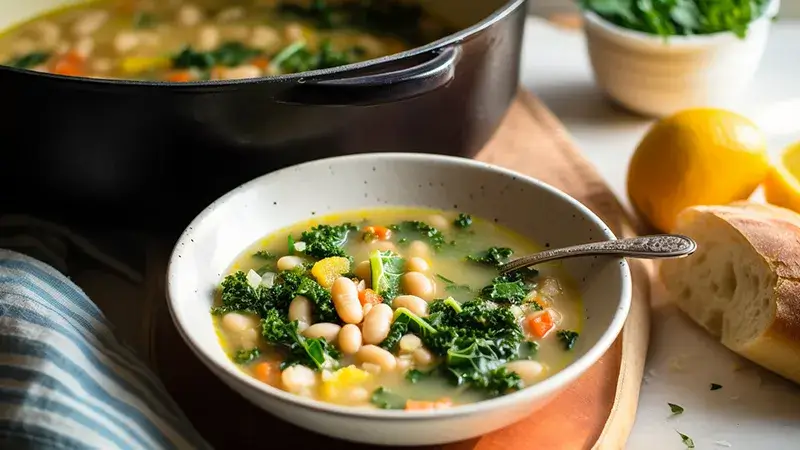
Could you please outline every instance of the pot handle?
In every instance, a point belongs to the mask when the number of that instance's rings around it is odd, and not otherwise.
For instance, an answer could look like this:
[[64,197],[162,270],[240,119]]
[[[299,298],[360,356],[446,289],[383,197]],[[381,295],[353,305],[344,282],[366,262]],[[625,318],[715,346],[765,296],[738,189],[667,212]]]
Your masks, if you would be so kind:
[[454,78],[456,64],[461,52],[460,46],[455,45],[433,52],[433,57],[413,66],[387,72],[340,78],[338,74],[333,78],[327,79],[323,78],[305,79],[278,100],[285,103],[332,106],[345,106],[349,105],[366,106],[395,102],[415,97],[437,89],[446,85]]

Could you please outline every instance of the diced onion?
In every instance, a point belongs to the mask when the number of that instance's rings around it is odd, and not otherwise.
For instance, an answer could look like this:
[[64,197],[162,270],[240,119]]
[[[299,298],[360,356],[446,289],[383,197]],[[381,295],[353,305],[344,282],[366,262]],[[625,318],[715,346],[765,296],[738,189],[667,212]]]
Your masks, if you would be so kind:
[[254,289],[258,287],[261,284],[262,278],[256,271],[251,269],[247,274],[247,280],[249,285]]
[[307,246],[306,243],[302,241],[299,241],[294,243],[294,250],[300,252],[306,251],[305,250]]
[[276,276],[276,274],[272,272],[266,272],[260,279],[260,284],[268,288],[271,288],[274,284]]

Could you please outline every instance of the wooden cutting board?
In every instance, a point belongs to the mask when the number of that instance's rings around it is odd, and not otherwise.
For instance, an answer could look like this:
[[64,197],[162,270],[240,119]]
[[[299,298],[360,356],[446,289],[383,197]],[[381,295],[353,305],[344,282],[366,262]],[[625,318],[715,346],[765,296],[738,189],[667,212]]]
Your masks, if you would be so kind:
[[[651,267],[643,261],[631,261],[634,282],[633,303],[628,320],[621,335],[604,357],[578,381],[547,406],[516,425],[473,440],[435,447],[444,450],[555,450],[620,449],[624,447],[635,418],[649,335],[649,303]],[[172,323],[163,301],[163,276],[165,265],[157,263],[150,265],[162,281],[153,286],[155,297],[162,299],[153,307],[150,361],[170,392],[199,431],[215,448],[314,448],[354,450],[371,447],[337,440],[314,434],[284,422],[252,405],[215,378],[185,345]],[[595,170],[579,153],[558,121],[532,94],[520,90],[501,127],[486,147],[476,158],[482,161],[506,167],[540,179],[569,193],[598,214],[618,236],[633,236],[637,228]],[[163,253],[155,259],[165,261]]]

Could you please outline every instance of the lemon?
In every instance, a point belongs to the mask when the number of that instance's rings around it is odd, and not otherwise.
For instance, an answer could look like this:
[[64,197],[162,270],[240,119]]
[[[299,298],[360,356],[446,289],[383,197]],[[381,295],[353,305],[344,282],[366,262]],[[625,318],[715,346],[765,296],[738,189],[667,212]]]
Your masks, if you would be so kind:
[[764,192],[767,202],[792,210],[796,212],[800,212],[800,141],[785,149],[780,158],[768,174],[764,184]]
[[656,228],[665,232],[672,230],[679,212],[689,206],[709,204],[726,204],[733,201],[747,199],[765,178],[769,170],[765,136],[755,124],[745,117],[729,111],[710,108],[702,108],[682,111],[655,123],[648,131],[634,153],[628,170],[627,189],[629,197],[636,210]]

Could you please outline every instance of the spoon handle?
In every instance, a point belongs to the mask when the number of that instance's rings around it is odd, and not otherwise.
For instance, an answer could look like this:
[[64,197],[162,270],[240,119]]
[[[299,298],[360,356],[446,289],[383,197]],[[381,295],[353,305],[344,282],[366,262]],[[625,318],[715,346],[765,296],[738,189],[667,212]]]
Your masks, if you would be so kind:
[[557,249],[547,250],[531,255],[521,257],[504,264],[501,269],[501,274],[553,260],[582,256],[613,255],[645,259],[678,258],[688,256],[696,250],[697,246],[694,240],[683,235],[663,234],[588,243]]

